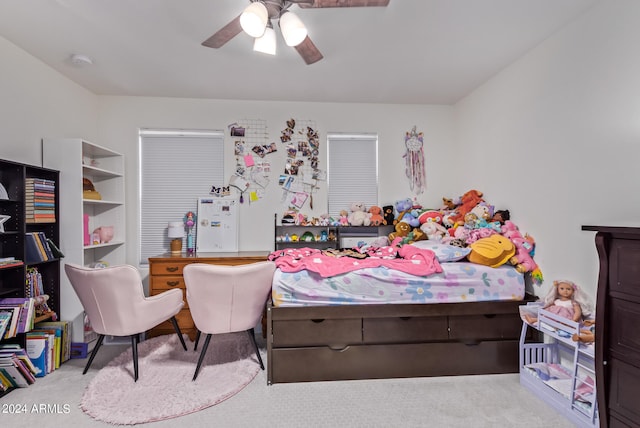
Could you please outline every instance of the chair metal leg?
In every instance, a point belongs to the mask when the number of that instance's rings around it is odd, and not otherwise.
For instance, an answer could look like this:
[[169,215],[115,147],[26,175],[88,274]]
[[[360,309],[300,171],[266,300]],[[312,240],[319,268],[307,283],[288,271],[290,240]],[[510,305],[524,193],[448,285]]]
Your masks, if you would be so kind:
[[137,346],[139,339],[139,335],[137,334],[133,334],[135,335],[131,335],[131,340],[133,357],[134,371],[134,382],[137,382],[138,378],[138,359]]
[[247,331],[251,339],[255,349],[256,355],[258,359],[261,369],[264,370],[264,367],[255,337],[255,335],[254,328],[252,328],[248,330]]
[[204,345],[203,346],[197,365],[192,381],[195,381],[197,377],[202,363],[205,355],[207,351],[212,334],[207,334]]
[[98,351],[101,346],[104,339],[104,335],[100,334],[98,337],[96,344],[84,369],[83,374],[83,375],[87,373],[88,370],[94,359],[94,358]]
[[197,330],[196,339],[195,337],[194,351],[197,351],[197,348],[199,341],[201,333],[201,331],[199,330]]
[[176,319],[174,315],[170,320],[173,325],[174,329],[176,332],[185,351],[187,350],[187,348],[182,334]]

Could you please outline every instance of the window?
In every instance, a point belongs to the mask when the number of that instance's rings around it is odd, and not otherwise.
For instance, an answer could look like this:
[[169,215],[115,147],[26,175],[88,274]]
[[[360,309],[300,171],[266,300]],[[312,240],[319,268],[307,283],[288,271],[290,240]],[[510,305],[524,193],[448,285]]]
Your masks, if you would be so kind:
[[167,235],[168,221],[182,221],[188,211],[197,212],[197,198],[209,195],[213,185],[220,186],[224,181],[224,135],[222,131],[151,130],[144,129],[140,131],[140,216],[140,264],[147,264],[149,258],[169,251],[169,239]]
[[328,171],[327,175],[328,189],[328,212],[331,217],[338,218],[341,210],[349,211],[352,202],[364,202],[367,208],[373,205],[378,205],[378,139],[377,134],[328,134]]

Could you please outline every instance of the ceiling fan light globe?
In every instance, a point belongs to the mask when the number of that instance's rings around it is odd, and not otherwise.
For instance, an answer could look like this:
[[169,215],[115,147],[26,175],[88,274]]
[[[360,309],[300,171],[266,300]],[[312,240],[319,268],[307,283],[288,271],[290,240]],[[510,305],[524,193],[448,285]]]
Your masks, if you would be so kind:
[[307,37],[308,33],[306,27],[299,17],[293,13],[286,10],[281,16],[279,20],[279,25],[286,44],[293,47],[299,45]]
[[240,24],[244,32],[253,37],[261,37],[265,32],[268,20],[268,11],[265,5],[261,2],[253,2],[245,8],[240,17]]
[[276,35],[274,29],[271,27],[267,27],[262,37],[255,38],[253,50],[255,51],[264,53],[272,55],[276,55]]

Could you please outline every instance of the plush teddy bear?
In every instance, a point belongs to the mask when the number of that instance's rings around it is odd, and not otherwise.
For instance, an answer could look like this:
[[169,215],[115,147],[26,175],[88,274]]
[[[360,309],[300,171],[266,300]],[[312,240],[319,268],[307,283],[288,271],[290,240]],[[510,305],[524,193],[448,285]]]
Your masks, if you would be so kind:
[[389,225],[393,225],[395,217],[394,213],[394,209],[393,205],[386,205],[384,206],[383,207],[383,211],[384,223],[382,224]]
[[403,238],[407,236],[411,231],[411,227],[408,223],[404,222],[398,222],[395,226],[395,230],[396,231],[392,232],[388,235],[389,241],[393,242],[396,238]]
[[384,217],[381,215],[382,211],[381,207],[375,205],[370,207],[368,211],[370,215],[370,225],[374,226],[378,226],[384,224]]
[[348,217],[348,223],[352,226],[370,226],[370,217],[363,202],[355,202],[351,204],[351,212]]
[[409,198],[406,199],[395,201],[395,209],[398,214],[394,220],[393,224],[395,224],[402,220],[404,216],[407,212],[410,212],[413,206],[413,201]]
[[461,203],[456,208],[453,215],[448,220],[452,222],[451,227],[455,224],[462,225],[464,224],[464,216],[480,203],[484,201],[482,198],[483,193],[476,190],[470,190],[460,197]]

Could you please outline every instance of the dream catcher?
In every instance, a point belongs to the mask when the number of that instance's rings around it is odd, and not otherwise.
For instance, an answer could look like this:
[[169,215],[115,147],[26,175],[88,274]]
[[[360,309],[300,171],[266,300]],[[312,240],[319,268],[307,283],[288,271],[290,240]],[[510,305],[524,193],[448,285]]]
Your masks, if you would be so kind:
[[405,158],[405,173],[410,182],[410,189],[417,195],[423,193],[426,187],[426,178],[423,145],[423,132],[418,133],[416,130],[416,126],[414,126],[411,131],[406,133],[405,140],[406,152],[403,157]]

